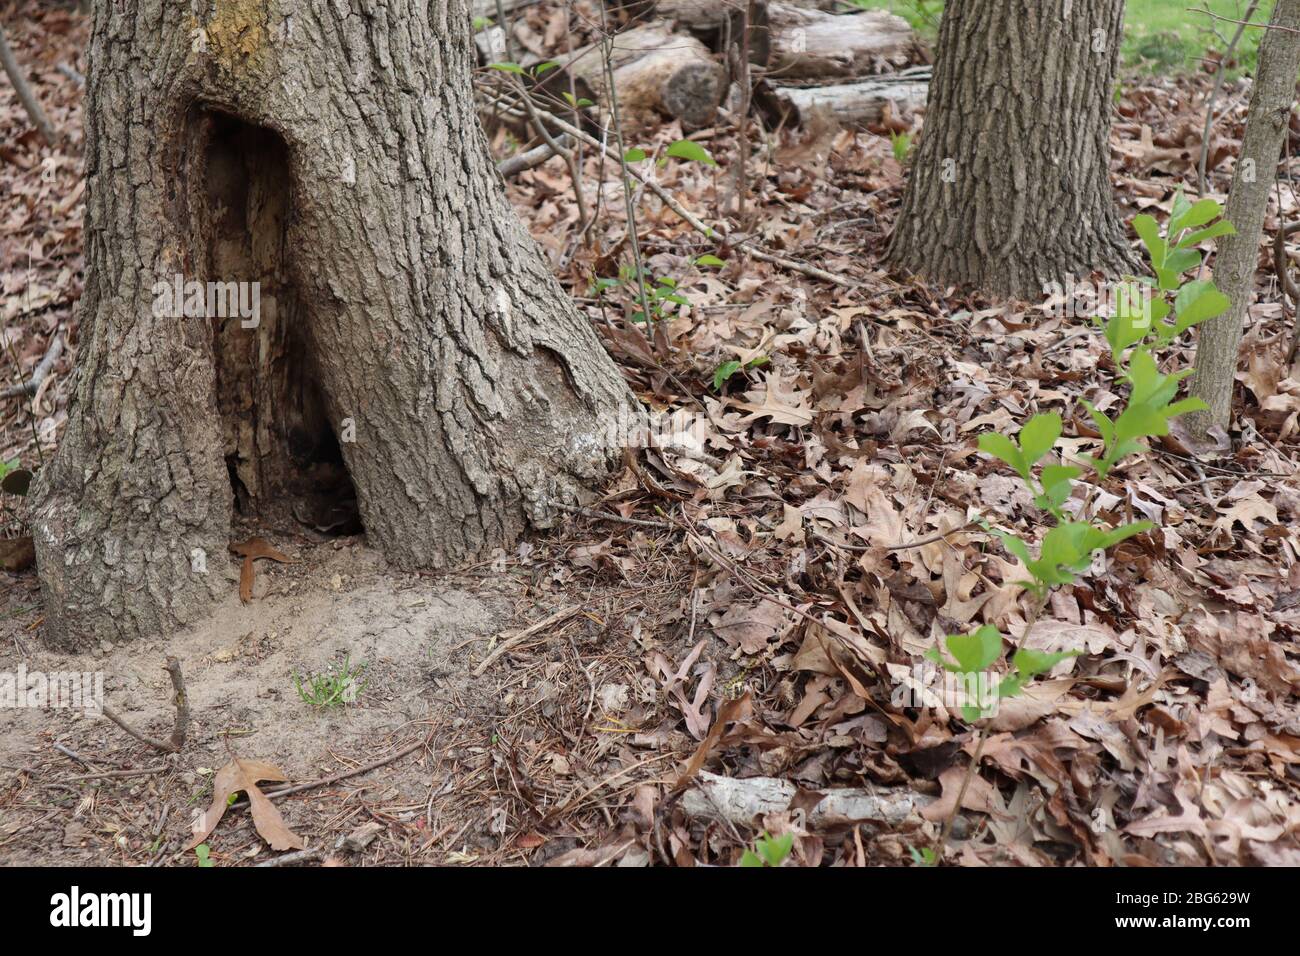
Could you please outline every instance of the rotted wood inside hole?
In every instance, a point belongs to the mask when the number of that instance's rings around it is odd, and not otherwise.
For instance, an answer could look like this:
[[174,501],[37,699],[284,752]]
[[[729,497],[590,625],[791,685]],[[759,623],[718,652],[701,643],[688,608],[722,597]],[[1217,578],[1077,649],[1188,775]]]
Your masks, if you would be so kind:
[[293,197],[288,148],[279,134],[215,110],[195,107],[187,123],[180,171],[188,225],[187,276],[204,284],[208,303],[219,302],[218,310],[207,310],[212,329],[217,401],[235,513],[273,528],[305,527],[333,536],[362,532],[356,493],[339,444],[339,431],[346,437],[346,425],[319,386],[312,341],[310,304],[295,273],[291,237]]

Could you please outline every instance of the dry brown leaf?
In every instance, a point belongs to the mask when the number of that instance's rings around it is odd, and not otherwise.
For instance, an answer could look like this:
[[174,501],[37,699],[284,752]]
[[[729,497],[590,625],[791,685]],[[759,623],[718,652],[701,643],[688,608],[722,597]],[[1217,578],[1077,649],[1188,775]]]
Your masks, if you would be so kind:
[[241,568],[239,593],[241,602],[247,605],[252,599],[255,576],[254,561],[258,558],[265,558],[281,563],[293,563],[293,559],[272,547],[261,537],[253,537],[242,543],[231,544],[228,550],[244,557]]
[[287,779],[283,772],[273,765],[260,761],[236,758],[217,772],[213,785],[213,801],[207,811],[194,824],[194,836],[185,849],[190,850],[206,840],[224,816],[232,795],[242,791],[248,796],[255,828],[273,850],[303,849],[306,841],[289,830],[275,806],[256,785],[257,781],[281,782]]

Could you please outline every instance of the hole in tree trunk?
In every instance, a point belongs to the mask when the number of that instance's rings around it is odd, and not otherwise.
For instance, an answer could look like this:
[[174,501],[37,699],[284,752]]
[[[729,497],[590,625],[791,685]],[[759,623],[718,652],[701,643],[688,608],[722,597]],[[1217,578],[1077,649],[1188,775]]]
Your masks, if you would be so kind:
[[190,114],[181,161],[184,213],[188,219],[190,242],[186,279],[200,284],[186,287],[188,316],[191,293],[201,292],[205,314],[212,327],[217,399],[234,508],[238,516],[272,526],[304,525],[322,533],[337,535],[361,533],[356,494],[342,455],[328,401],[319,384],[312,346],[310,305],[297,280],[292,253],[293,192],[287,146],[277,133],[214,110],[197,108]]

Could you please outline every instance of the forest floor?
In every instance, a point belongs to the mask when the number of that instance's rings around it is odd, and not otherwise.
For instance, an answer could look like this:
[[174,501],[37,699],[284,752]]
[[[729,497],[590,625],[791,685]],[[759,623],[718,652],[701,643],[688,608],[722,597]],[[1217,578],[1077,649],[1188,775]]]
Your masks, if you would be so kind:
[[[763,129],[754,117],[744,175],[735,127],[692,133],[721,165],[666,161],[658,181],[697,215],[735,224],[725,247],[696,232],[649,193],[635,197],[646,270],[675,284],[652,341],[633,322],[635,290],[613,280],[631,253],[618,168],[588,156],[583,183],[600,221],[583,237],[566,166],[555,159],[508,182],[509,195],[575,302],[591,317],[636,393],[653,411],[686,415],[696,441],[639,450],[587,511],[452,575],[398,575],[358,538],[320,542],[287,532],[267,536],[294,564],[259,563],[252,602],[231,598],[194,633],[69,657],[42,647],[43,609],[34,571],[0,572],[0,671],[104,671],[107,702],[149,736],[166,737],[173,717],[164,656],[180,658],[190,698],[189,740],[180,754],[161,756],[107,721],[67,711],[0,710],[0,862],[194,865],[189,824],[211,799],[215,772],[234,756],[275,764],[293,784],[318,784],[277,799],[287,825],[329,864],[735,864],[761,831],[794,833],[792,860],[807,865],[905,864],[936,843],[976,746],[970,727],[942,707],[908,707],[897,695],[939,636],[987,623],[1021,636],[1032,606],[1016,562],[971,516],[1033,538],[1039,514],[1011,474],[975,447],[982,430],[1014,430],[1035,411],[1061,413],[1071,454],[1095,444],[1080,400],[1106,407],[1119,397],[1102,339],[1090,324],[1044,304],[996,302],[890,276],[880,263],[906,176],[884,131]],[[1229,456],[1202,461],[1170,438],[1106,481],[1094,502],[1109,521],[1146,516],[1157,529],[1123,543],[1103,568],[1054,593],[1028,645],[1085,650],[993,718],[949,860],[966,865],[1298,864],[1300,817],[1300,369],[1283,364],[1292,323],[1266,254],[1248,321]],[[69,344],[35,396],[0,404],[0,453],[35,468],[53,452],[66,415],[82,291],[82,86],[86,24],[75,12],[0,4],[0,19],[63,141],[52,149],[36,137],[8,85],[0,85],[0,304],[8,379],[30,374],[57,333]],[[1192,192],[1209,77],[1126,78],[1113,129],[1113,183],[1124,214],[1167,215],[1179,184]],[[1248,86],[1233,79],[1223,92],[1211,150],[1211,191],[1222,199],[1243,125]],[[294,677],[343,664],[366,664],[356,702],[318,709],[300,699]],[[273,859],[239,803],[206,841],[218,866]],[[880,809],[872,823],[837,821],[817,794],[848,788]],[[655,157],[684,134],[672,123],[628,124],[627,143]],[[545,2],[522,13],[542,56],[563,36],[555,6]],[[747,807],[700,797],[712,774],[746,781]],[[838,282],[750,258],[747,245],[818,267]],[[1300,217],[1300,200],[1284,182],[1265,228]],[[1172,368],[1191,363],[1190,340],[1161,357]],[[499,156],[520,145],[502,128],[489,136]]]

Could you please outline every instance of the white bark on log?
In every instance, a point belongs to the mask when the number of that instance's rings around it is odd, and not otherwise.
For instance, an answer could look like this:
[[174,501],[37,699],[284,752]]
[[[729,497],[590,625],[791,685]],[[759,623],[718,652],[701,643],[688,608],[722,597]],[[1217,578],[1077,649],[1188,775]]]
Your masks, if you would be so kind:
[[[688,127],[700,127],[712,123],[726,86],[725,69],[699,40],[689,35],[675,33],[668,22],[657,21],[621,33],[614,37],[611,58],[615,86],[621,110],[625,113],[658,113],[679,119]],[[570,64],[572,71],[606,99],[603,55],[598,43],[576,51],[560,62]]]
[[[497,8],[497,0],[471,0],[470,5],[472,18],[490,18],[495,21],[498,13]],[[509,13],[516,9],[536,4],[539,0],[501,0],[501,5],[505,12]]]
[[659,0],[655,11],[659,16],[673,21],[680,26],[693,32],[711,32],[720,29],[728,19],[740,13],[748,0]]
[[[741,12],[748,0],[659,0],[654,6],[655,15],[672,20],[687,29],[700,32],[708,32],[720,29],[729,18]],[[830,11],[836,8],[838,0],[784,0],[783,5],[813,10]],[[756,6],[768,7],[768,0],[753,0]],[[611,0],[611,6],[619,6],[617,0]]]
[[886,11],[876,10],[849,15],[836,15],[801,8],[784,2],[768,4],[769,56],[767,67],[769,75],[780,79],[860,76],[889,72],[908,65],[915,47],[915,35],[906,20]]
[[797,87],[771,84],[768,93],[778,111],[789,114],[792,120],[801,124],[807,123],[819,111],[845,127],[876,125],[882,120],[887,103],[896,117],[925,106],[930,74],[929,68],[919,68],[895,75],[876,77],[855,82],[830,86]]
[[[683,795],[681,805],[687,816],[728,821],[738,826],[751,826],[758,816],[786,811],[797,792],[797,786],[789,780],[761,777],[740,779],[725,777],[701,771],[695,785]],[[868,823],[882,824],[895,828],[907,822],[922,823],[918,812],[935,799],[909,789],[897,788],[874,791],[847,788],[826,790],[821,801],[808,812],[808,827],[813,830]]]

